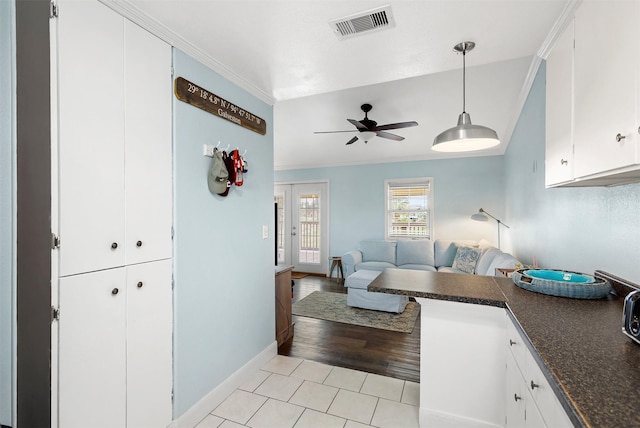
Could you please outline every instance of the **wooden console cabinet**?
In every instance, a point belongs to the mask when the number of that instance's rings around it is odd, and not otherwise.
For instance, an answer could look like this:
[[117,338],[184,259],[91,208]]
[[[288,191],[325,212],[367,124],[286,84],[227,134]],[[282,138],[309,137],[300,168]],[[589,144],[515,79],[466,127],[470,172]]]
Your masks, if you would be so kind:
[[294,327],[292,319],[292,291],[291,274],[292,266],[275,266],[275,312],[276,338],[278,347],[291,338],[294,333]]

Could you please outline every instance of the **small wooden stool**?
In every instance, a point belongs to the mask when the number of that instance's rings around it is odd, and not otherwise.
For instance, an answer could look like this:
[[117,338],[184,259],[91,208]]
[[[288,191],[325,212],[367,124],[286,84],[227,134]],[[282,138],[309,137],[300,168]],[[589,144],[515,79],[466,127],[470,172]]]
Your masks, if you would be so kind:
[[344,276],[342,264],[341,260],[341,256],[338,256],[334,257],[330,257],[329,260],[331,261],[330,274],[330,278],[332,278],[334,268],[335,270],[336,268],[337,274],[336,278],[338,282],[343,281],[344,281]]

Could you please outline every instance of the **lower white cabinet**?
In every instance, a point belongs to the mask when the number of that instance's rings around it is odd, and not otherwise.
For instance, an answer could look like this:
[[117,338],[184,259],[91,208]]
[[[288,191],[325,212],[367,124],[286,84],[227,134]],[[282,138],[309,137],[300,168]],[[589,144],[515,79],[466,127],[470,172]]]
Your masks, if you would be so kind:
[[168,259],[61,278],[59,284],[59,342],[58,347],[59,374],[58,390],[59,416],[58,427],[165,427],[172,421],[172,299],[171,284],[172,262]]
[[533,355],[526,346],[525,340],[520,334],[511,320],[507,318],[507,342],[506,359],[507,363],[506,388],[506,427],[544,427],[561,428],[574,426],[571,422],[535,359]]

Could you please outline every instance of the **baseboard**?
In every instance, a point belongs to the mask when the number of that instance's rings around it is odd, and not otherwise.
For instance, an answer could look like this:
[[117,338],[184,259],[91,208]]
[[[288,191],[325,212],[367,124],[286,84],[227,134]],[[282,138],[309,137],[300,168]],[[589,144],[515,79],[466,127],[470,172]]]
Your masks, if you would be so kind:
[[277,354],[277,342],[275,341],[230,376],[213,390],[210,392],[178,418],[171,423],[168,428],[192,428],[195,426],[223,401],[235,390],[239,387],[253,374],[261,368]]
[[419,412],[419,426],[435,426],[443,428],[499,428],[500,425],[479,420],[437,411],[420,407]]

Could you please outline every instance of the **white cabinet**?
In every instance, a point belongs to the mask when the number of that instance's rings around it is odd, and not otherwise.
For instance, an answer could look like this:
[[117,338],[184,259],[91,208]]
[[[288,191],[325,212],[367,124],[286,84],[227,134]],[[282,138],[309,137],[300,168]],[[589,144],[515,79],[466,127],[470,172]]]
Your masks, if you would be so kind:
[[59,5],[59,16],[57,24],[58,105],[59,235],[60,239],[59,274],[63,276],[171,257],[171,208],[172,204],[171,157],[171,47],[96,1],[62,1]]
[[639,17],[637,1],[616,1],[600,2],[582,2],[576,13],[575,22],[575,70],[574,74],[575,96],[575,176],[582,177],[638,164],[638,128],[640,124],[636,111],[637,90],[635,82],[639,59],[637,22]]
[[505,318],[504,309],[491,306],[422,298],[415,298],[421,306],[421,338],[420,361],[420,413],[420,426],[467,426],[471,420],[478,426],[501,426],[504,420],[504,401],[499,398],[505,396],[505,357],[504,352]]
[[547,64],[547,100],[546,187],[557,185],[576,186],[613,185],[640,181],[640,115],[640,35],[636,24],[640,16],[640,1],[614,1],[600,2],[594,1],[582,3],[575,13],[575,17],[568,29],[559,37],[549,56]]
[[573,62],[574,28],[572,21],[555,43],[553,49],[547,58],[546,79],[546,97],[548,101],[546,107],[545,177],[545,182],[547,187],[564,183],[573,180]]
[[525,344],[525,340],[520,334],[512,321],[507,317],[507,344],[506,357],[507,361],[506,390],[506,427],[546,427],[561,428],[573,426],[571,422],[534,357]]
[[58,18],[52,21],[53,111],[55,116],[53,138],[54,175],[52,229],[59,237],[59,248],[55,250],[52,300],[59,308],[59,321],[52,329],[52,364],[57,366],[52,377],[52,413],[59,427],[165,427],[172,421],[172,260],[172,178],[171,171],[172,106],[171,47],[95,0],[58,0]]
[[59,285],[60,298],[59,335],[59,427],[154,427],[167,426],[171,421],[171,365],[172,339],[171,260],[154,262],[61,278]]

